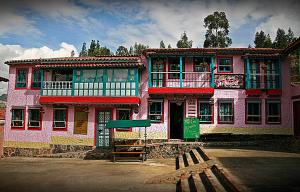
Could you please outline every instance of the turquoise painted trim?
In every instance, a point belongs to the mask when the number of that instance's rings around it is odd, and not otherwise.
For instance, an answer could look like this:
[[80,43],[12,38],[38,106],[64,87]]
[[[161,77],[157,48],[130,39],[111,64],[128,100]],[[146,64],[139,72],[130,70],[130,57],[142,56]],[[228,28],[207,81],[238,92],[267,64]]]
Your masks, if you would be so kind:
[[152,67],[152,60],[150,56],[148,59],[148,86],[151,87],[152,87],[152,79],[151,75]]
[[246,89],[249,88],[250,88],[250,65],[249,58],[247,58],[246,61]]
[[71,95],[74,96],[75,83],[75,79],[76,75],[75,77],[76,70],[73,70],[72,75],[72,86]]
[[107,69],[104,69],[103,72],[103,96],[106,96],[106,89],[107,75]]
[[182,75],[183,71],[183,67],[182,64],[183,66],[182,60],[182,56],[180,56],[180,88],[182,88],[182,87],[183,73]]
[[106,127],[104,128],[108,129],[119,128],[123,128],[140,127],[150,127],[151,125],[151,124],[150,120],[146,119],[148,120],[111,120],[106,123]]
[[280,86],[277,88],[282,88],[282,72],[281,67],[282,63],[280,59],[278,59],[277,68],[278,71],[277,71],[279,75],[278,81],[279,80],[278,86]]
[[210,66],[211,76],[210,81],[211,79],[210,86],[212,88],[214,88],[215,84],[214,79],[214,57],[211,57],[211,61]]
[[42,69],[40,70],[41,76],[41,82],[40,95],[43,95],[43,90],[44,76],[44,70]]
[[135,96],[138,96],[139,94],[139,73],[138,69],[135,69]]

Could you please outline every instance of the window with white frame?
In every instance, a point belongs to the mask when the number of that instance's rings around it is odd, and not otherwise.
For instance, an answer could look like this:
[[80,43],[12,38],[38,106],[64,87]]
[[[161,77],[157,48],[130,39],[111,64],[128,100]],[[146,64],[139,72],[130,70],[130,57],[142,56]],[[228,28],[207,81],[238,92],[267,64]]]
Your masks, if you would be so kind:
[[261,101],[259,100],[246,100],[246,123],[261,123]]
[[162,122],[163,120],[163,100],[150,100],[148,103],[148,107],[149,107],[148,111],[148,115],[152,123],[153,122]]
[[199,100],[198,105],[198,114],[199,122],[202,123],[212,123],[213,121],[213,101],[211,100]]
[[218,117],[219,123],[234,123],[234,104],[233,100],[219,100],[218,103]]
[[12,111],[12,113],[11,126],[16,128],[20,128],[24,127],[24,119],[25,121],[24,113],[25,109],[23,108],[17,108],[15,109],[10,110]]
[[33,108],[28,110],[29,114],[29,119],[28,124],[29,128],[40,128],[41,126],[41,109],[39,108]]
[[266,100],[266,119],[267,123],[281,123],[281,101],[279,100]]
[[54,110],[54,121],[53,119],[54,128],[60,129],[61,128],[66,128],[67,122],[67,108],[56,108],[52,109]]

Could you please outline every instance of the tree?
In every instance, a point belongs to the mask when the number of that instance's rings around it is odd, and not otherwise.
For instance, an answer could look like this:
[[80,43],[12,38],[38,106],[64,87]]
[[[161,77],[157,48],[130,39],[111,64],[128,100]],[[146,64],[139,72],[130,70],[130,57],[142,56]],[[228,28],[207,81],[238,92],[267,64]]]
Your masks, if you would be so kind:
[[165,43],[164,45],[163,39],[160,43],[160,48],[165,48]]
[[86,57],[88,54],[86,47],[86,43],[84,42],[82,46],[81,53],[80,51],[79,57]]
[[73,49],[71,52],[71,57],[74,57],[75,53],[75,51]]
[[97,55],[94,56],[105,55],[111,55],[110,49],[106,47],[100,47],[97,51]]
[[95,56],[96,46],[95,40],[92,40],[90,44],[90,48],[88,50],[88,56]]
[[133,47],[131,45],[130,47],[129,54],[132,55],[134,55]]
[[232,43],[231,37],[230,39],[228,35],[229,33],[229,23],[226,17],[226,16],[225,12],[214,12],[214,13],[204,18],[204,23],[205,23],[204,27],[208,29],[207,30],[205,36],[204,47],[221,47],[219,48],[229,47]]
[[290,43],[294,41],[295,40],[297,39],[294,37],[294,34],[290,27],[289,26],[287,37],[288,43]]
[[116,51],[116,55],[120,56],[124,56],[129,55],[128,49],[127,48],[123,46],[119,46],[117,50]]
[[149,46],[141,44],[136,42],[133,46],[130,47],[130,54],[133,55],[138,55],[142,54],[145,49],[149,48]]
[[261,30],[260,32],[256,32],[255,36],[254,45],[255,43],[255,48],[271,48],[272,46],[272,41],[269,34],[266,35],[264,32],[264,31]]
[[286,35],[284,30],[279,28],[278,29],[276,35],[276,37],[273,43],[273,48],[281,49],[285,48],[288,44],[288,36]]
[[170,43],[168,46],[168,49],[172,48],[171,47]]
[[188,41],[188,38],[185,31],[184,32],[181,36],[181,38],[177,43],[177,47],[180,48],[191,48],[192,46],[193,41],[191,40],[192,41]]

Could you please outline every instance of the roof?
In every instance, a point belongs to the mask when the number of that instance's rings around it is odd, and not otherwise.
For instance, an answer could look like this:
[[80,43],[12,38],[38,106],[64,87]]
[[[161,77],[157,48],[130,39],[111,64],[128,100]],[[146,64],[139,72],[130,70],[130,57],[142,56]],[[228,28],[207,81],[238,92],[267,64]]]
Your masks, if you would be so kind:
[[300,47],[300,37],[294,41],[287,46],[283,51],[284,54],[288,54],[293,51],[299,47]]
[[150,56],[170,55],[199,55],[197,54],[206,55],[229,55],[227,54],[234,55],[255,54],[272,54],[277,53],[279,54],[282,50],[283,49],[263,48],[169,48],[171,49],[165,48],[157,48],[153,49],[146,49],[144,52],[146,56]]
[[247,53],[242,56],[245,58],[249,57],[252,58],[277,58],[281,56],[281,55],[280,53],[276,53],[262,54],[251,54]]
[[2,81],[6,82],[10,81],[8,79],[0,76],[0,83]]
[[38,66],[39,67],[74,67],[74,66],[78,67],[78,65],[83,66],[81,67],[108,66],[143,66],[143,64],[141,60],[141,57],[136,55],[126,56],[118,56],[104,55],[106,56],[86,57],[72,57],[50,58],[31,59],[19,60],[13,60],[7,61],[4,63],[9,65],[16,64],[34,64]]

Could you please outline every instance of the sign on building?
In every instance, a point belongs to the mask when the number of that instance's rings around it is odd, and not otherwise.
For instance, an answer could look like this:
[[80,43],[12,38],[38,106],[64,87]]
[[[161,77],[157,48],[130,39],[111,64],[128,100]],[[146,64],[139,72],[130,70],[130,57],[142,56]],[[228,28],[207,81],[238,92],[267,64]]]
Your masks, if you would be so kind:
[[240,74],[216,74],[215,77],[215,88],[225,88],[236,89],[240,89],[244,88],[244,75]]

